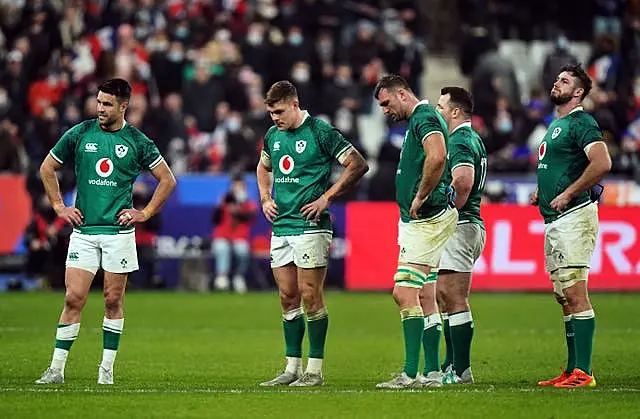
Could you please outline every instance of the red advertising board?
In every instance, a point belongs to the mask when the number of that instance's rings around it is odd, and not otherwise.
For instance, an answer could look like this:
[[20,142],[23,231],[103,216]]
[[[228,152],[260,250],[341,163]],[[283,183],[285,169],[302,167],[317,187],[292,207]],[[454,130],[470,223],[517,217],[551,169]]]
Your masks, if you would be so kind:
[[0,175],[0,254],[9,254],[13,253],[15,248],[22,236],[31,218],[31,200],[26,190],[24,177],[15,175]]
[[[481,208],[487,231],[487,242],[482,256],[476,264],[473,276],[473,290],[552,290],[544,269],[543,240],[544,223],[535,207],[511,205],[486,205]],[[392,288],[398,253],[397,238],[398,210],[394,203],[351,203],[347,205],[346,224],[349,247],[345,262],[345,286],[352,290],[384,290]],[[640,207],[611,207],[601,206],[599,210],[600,220],[600,232],[592,262],[589,284],[590,290],[640,290]]]

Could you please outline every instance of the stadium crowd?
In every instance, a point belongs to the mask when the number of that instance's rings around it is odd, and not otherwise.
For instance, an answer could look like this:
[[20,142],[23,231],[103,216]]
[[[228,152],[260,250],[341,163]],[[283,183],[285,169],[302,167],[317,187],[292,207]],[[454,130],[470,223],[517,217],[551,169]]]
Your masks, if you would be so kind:
[[[533,173],[539,140],[554,116],[547,94],[558,70],[564,63],[582,61],[596,84],[585,104],[602,128],[614,161],[613,173],[640,177],[640,0],[555,1],[523,2],[512,0],[458,0],[452,17],[446,14],[452,3],[437,0],[0,0],[0,172],[25,173],[35,212],[29,236],[37,250],[57,242],[61,230],[52,227],[37,168],[64,131],[84,119],[96,116],[97,83],[111,77],[125,77],[135,88],[126,119],[153,139],[176,175],[193,172],[221,173],[254,172],[265,131],[273,124],[263,105],[263,94],[276,80],[289,79],[298,87],[302,106],[340,129],[368,159],[372,168],[368,181],[344,199],[394,200],[394,175],[406,126],[384,120],[371,95],[381,74],[398,73],[406,78],[419,97],[428,76],[426,47],[444,33],[451,32],[455,51],[438,51],[458,54],[458,64],[476,99],[474,126],[486,142],[490,172]],[[67,167],[60,178],[62,192],[73,192],[75,178]],[[363,129],[375,118],[382,130]],[[564,18],[569,9],[576,19]],[[35,258],[30,266],[43,265]]]

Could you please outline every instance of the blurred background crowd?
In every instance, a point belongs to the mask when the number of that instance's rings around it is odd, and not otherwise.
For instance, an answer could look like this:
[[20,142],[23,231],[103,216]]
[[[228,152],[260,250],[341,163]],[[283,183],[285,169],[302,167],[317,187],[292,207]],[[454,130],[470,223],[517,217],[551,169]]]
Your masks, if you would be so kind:
[[[263,93],[276,80],[289,79],[298,87],[302,107],[337,126],[369,160],[372,169],[358,189],[344,199],[393,200],[395,168],[406,125],[386,121],[372,97],[373,87],[382,73],[398,73],[408,79],[415,92],[435,102],[440,90],[434,79],[469,87],[476,98],[474,126],[484,139],[489,155],[489,173],[530,174],[535,170],[538,144],[554,115],[547,96],[561,65],[581,61],[593,79],[595,87],[585,102],[585,109],[594,115],[603,130],[614,161],[613,174],[640,180],[638,149],[640,142],[640,0],[550,0],[528,1],[504,0],[0,0],[0,171],[24,174],[36,213],[29,237],[56,237],[61,231],[44,198],[37,168],[63,132],[83,119],[95,117],[96,85],[105,78],[124,77],[134,85],[127,120],[153,139],[175,173],[253,173],[263,136],[272,123],[263,106]],[[75,180],[68,168],[59,177],[64,192],[73,191]],[[432,64],[446,56],[448,67]],[[144,188],[137,192],[140,200],[149,194]]]

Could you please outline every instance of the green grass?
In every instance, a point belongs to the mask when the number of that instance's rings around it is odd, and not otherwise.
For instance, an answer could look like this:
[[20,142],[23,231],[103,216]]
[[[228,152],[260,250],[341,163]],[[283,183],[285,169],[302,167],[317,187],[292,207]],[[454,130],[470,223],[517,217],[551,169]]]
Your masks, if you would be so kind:
[[263,389],[255,384],[274,375],[283,365],[283,345],[277,294],[269,293],[242,296],[165,293],[129,293],[126,303],[125,329],[115,369],[116,386],[106,388],[95,383],[101,355],[102,295],[92,294],[85,312],[78,341],[73,346],[66,370],[66,383],[59,386],[37,386],[32,383],[49,364],[62,293],[35,293],[31,294],[0,294],[0,416],[8,418],[63,417],[67,418],[232,417],[375,418],[422,416],[459,417],[558,418],[570,415],[574,417],[640,417],[640,364],[637,357],[640,340],[640,324],[635,313],[640,305],[640,295],[596,294],[592,298],[597,314],[597,324],[594,369],[599,385],[594,389],[559,390],[535,388],[536,380],[556,375],[566,356],[560,309],[550,295],[478,294],[471,296],[476,330],[472,355],[476,384],[469,386],[449,386],[442,389],[415,391],[377,391],[374,384],[401,370],[403,350],[399,315],[389,295],[333,293],[327,295],[330,323],[325,369],[326,385],[318,389]]

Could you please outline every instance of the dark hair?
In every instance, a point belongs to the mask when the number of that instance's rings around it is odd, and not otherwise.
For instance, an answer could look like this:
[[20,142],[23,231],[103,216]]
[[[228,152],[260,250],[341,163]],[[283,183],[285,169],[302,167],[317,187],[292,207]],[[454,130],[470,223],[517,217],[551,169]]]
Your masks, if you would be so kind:
[[412,93],[412,91],[406,79],[398,75],[391,74],[382,77],[377,83],[374,91],[374,95],[375,99],[378,99],[379,94],[382,89],[386,89],[392,91],[402,88]]
[[470,116],[473,112],[474,106],[473,97],[471,93],[467,90],[461,87],[453,86],[448,86],[441,89],[441,95],[445,95],[449,94],[450,98],[450,102],[462,110],[462,111],[466,116]]
[[588,95],[592,88],[592,80],[582,67],[581,64],[567,64],[560,69],[560,72],[567,72],[571,74],[575,78],[576,78],[579,84],[579,87],[583,87],[584,91],[581,97],[581,101]]
[[115,96],[119,100],[123,102],[127,102],[130,100],[132,88],[128,81],[121,78],[114,78],[108,80],[104,82],[98,86],[98,90],[103,92]]
[[264,102],[267,106],[272,106],[279,102],[284,100],[286,101],[298,98],[296,87],[290,82],[285,80],[283,81],[279,81],[275,83],[271,86],[267,92],[265,97]]

